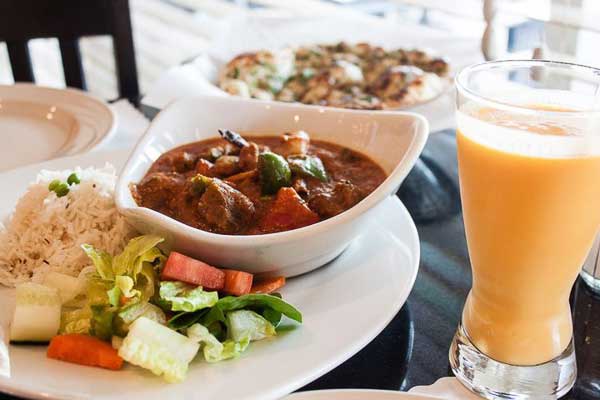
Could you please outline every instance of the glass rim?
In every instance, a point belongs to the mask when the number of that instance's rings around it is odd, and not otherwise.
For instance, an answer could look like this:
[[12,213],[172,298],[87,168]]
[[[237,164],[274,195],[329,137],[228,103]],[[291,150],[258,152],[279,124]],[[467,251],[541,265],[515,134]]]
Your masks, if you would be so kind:
[[477,71],[496,67],[508,70],[512,67],[522,66],[523,67],[531,67],[535,66],[554,67],[561,69],[568,68],[573,68],[594,74],[597,78],[600,92],[600,68],[574,63],[542,59],[521,60],[514,59],[489,61],[470,65],[462,69],[455,77],[455,84],[458,91],[463,95],[472,100],[485,103],[495,108],[516,113],[536,115],[551,115],[563,117],[580,117],[592,115],[600,117],[600,97],[597,106],[598,108],[559,111],[534,109],[507,102],[500,101],[491,97],[485,96],[478,93],[469,88],[466,82],[467,77]]

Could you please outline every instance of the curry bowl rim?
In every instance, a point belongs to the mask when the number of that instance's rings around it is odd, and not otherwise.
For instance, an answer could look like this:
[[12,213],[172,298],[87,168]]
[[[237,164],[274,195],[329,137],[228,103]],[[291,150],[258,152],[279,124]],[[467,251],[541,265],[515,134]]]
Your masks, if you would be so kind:
[[[210,96],[197,96],[178,100],[171,103],[157,114],[133,149],[119,176],[116,189],[115,200],[118,210],[127,217],[134,215],[147,221],[161,222],[161,227],[167,227],[171,233],[176,232],[198,240],[223,244],[225,240],[228,245],[240,247],[255,247],[263,245],[294,241],[309,236],[321,234],[334,228],[339,225],[345,225],[376,206],[388,196],[395,194],[395,190],[409,173],[422,151],[429,135],[429,125],[427,119],[421,115],[410,111],[385,111],[355,110],[290,103],[285,103],[232,97]],[[214,233],[195,228],[152,209],[139,206],[131,196],[130,185],[136,183],[130,174],[136,159],[141,156],[150,139],[158,134],[154,128],[170,115],[191,102],[209,102],[238,103],[238,107],[246,108],[246,113],[253,108],[267,106],[273,113],[278,109],[293,109],[318,115],[325,112],[349,115],[370,115],[375,119],[395,117],[411,119],[416,122],[413,126],[413,137],[405,152],[383,182],[367,196],[354,206],[335,216],[304,227],[281,232],[251,235],[235,235]],[[169,150],[191,142],[178,140]],[[376,157],[369,157],[380,166],[380,162]],[[330,139],[325,141],[347,147]],[[147,163],[146,172],[155,160]]]

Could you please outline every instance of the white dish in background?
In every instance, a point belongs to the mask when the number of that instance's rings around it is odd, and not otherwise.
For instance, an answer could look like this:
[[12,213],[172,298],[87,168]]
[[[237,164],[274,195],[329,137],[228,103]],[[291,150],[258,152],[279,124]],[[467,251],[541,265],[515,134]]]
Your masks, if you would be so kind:
[[[420,25],[412,25],[408,28],[401,25],[370,16],[354,16],[346,15],[333,18],[329,16],[313,16],[309,18],[252,14],[239,15],[222,22],[219,31],[209,45],[192,60],[182,65],[174,67],[162,76],[145,95],[142,100],[143,104],[159,109],[166,107],[171,102],[185,97],[205,95],[231,96],[219,87],[218,76],[227,63],[240,54],[262,50],[274,51],[316,44],[331,44],[342,41],[353,43],[364,42],[390,50],[400,48],[408,50],[413,49],[423,50],[432,55],[448,59],[450,70],[449,76],[439,80],[439,87],[435,87],[435,95],[414,103],[403,105],[394,109],[405,110],[427,105],[448,93],[453,86],[453,76],[456,69],[453,63],[453,41],[443,32]],[[362,26],[359,31],[355,26]]]
[[324,390],[293,393],[282,400],[429,400],[440,399],[437,397],[432,397],[424,395],[407,393],[398,391],[377,390],[359,389],[342,389],[338,390]]
[[[175,100],[191,96],[206,95],[225,95],[225,93],[212,83],[217,81],[218,67],[239,53],[263,48],[280,48],[290,45],[330,42],[345,40],[349,42],[368,42],[390,48],[394,47],[432,49],[435,53],[448,57],[451,63],[452,75],[463,67],[483,60],[480,48],[481,39],[474,36],[463,36],[449,35],[444,30],[414,23],[401,23],[367,15],[358,15],[314,16],[304,17],[295,15],[290,17],[273,15],[272,9],[257,9],[241,15],[211,21],[214,35],[207,47],[192,62],[170,68],[147,90],[142,100],[142,104],[157,109],[162,109]],[[428,119],[433,132],[455,126],[454,117],[454,94],[452,89],[434,101],[416,106],[412,111],[420,113]]]
[[0,130],[3,140],[0,150],[0,172],[23,165],[41,162],[50,159],[89,151],[105,139],[115,130],[116,122],[114,113],[104,102],[81,91],[73,89],[56,89],[21,83],[13,85],[0,85]]
[[447,400],[477,400],[483,398],[469,390],[454,377],[444,377],[439,379],[431,385],[417,386],[410,389],[408,393],[430,396]]
[[[304,324],[296,329],[283,333],[277,338],[254,343],[239,359],[213,364],[197,361],[191,364],[186,381],[180,384],[170,384],[140,368],[128,366],[121,371],[112,371],[66,363],[45,358],[46,346],[9,346],[11,375],[4,378],[0,369],[0,392],[38,399],[137,399],[154,400],[203,398],[207,399],[266,400],[277,399],[305,385],[347,360],[381,332],[406,301],[417,275],[419,260],[419,243],[416,228],[407,211],[397,198],[389,197],[377,208],[363,227],[363,232],[342,256],[320,270],[290,280],[282,291],[284,298],[299,308],[304,315]],[[50,161],[0,174],[0,185],[6,189],[0,195],[0,216],[11,212],[18,198],[41,169],[65,169],[75,167],[102,166],[108,161],[120,169],[128,155],[124,152],[104,153],[99,152]],[[0,304],[3,310],[10,310],[14,290],[0,287]],[[11,312],[2,312],[0,336],[6,337],[7,325]],[[7,360],[2,360],[4,342],[0,341],[0,366]]]
[[[325,264],[339,255],[360,232],[377,205],[395,193],[421,153],[428,135],[427,121],[421,116],[411,113],[360,111],[243,99],[235,97],[196,97],[175,102],[157,116],[132,153],[119,178],[116,190],[116,203],[119,210],[141,232],[158,234],[166,238],[166,246],[215,265],[240,269],[257,274],[282,275],[289,277],[305,273]],[[314,139],[321,139],[347,147],[365,154],[382,167],[389,177],[366,198],[345,212],[315,224],[290,231],[260,235],[222,235],[196,229],[151,209],[138,206],[131,195],[130,184],[140,182],[154,161],[164,152],[184,144],[218,136],[218,128],[256,134],[277,135],[296,130],[305,130]]]
[[397,400],[432,400],[436,399],[453,400],[476,400],[481,398],[467,389],[454,377],[445,377],[439,379],[431,385],[413,387],[407,392],[379,390],[351,389],[329,390],[300,392],[292,394],[282,400]]

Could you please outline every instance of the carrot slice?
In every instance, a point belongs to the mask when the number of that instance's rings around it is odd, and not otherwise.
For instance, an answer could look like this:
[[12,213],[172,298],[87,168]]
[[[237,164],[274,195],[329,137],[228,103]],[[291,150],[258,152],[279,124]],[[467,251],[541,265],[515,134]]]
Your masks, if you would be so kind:
[[222,271],[203,262],[186,256],[176,252],[171,252],[161,274],[161,280],[175,280],[197,285],[209,290],[222,290],[225,280],[225,273]]
[[47,357],[68,362],[90,366],[94,366],[114,370],[118,370],[122,367],[123,359],[119,356],[117,351],[110,344],[91,336],[80,334],[68,334],[56,336],[52,339],[47,350]]
[[263,233],[271,233],[285,231],[299,228],[319,222],[320,218],[316,213],[312,211],[304,201],[293,188],[284,187],[279,190],[273,203],[258,224],[259,231]]
[[119,300],[119,305],[124,306],[128,304],[133,298],[134,297],[129,298],[123,295],[120,295]]
[[228,269],[221,269],[225,274],[225,282],[222,291],[227,294],[237,296],[241,296],[249,293],[252,287],[253,279],[253,275],[249,273],[241,271]]
[[252,287],[250,293],[267,294],[272,293],[284,286],[286,282],[286,278],[282,276],[278,277],[268,278],[255,283]]

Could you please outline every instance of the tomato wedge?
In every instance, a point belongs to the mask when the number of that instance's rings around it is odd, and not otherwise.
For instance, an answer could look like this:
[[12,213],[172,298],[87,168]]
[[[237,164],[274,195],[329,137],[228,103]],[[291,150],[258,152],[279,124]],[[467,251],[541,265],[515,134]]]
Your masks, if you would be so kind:
[[225,273],[222,271],[203,262],[186,256],[177,252],[171,252],[163,269],[161,275],[161,280],[175,280],[201,286],[205,289],[210,290],[222,290],[225,283]]

